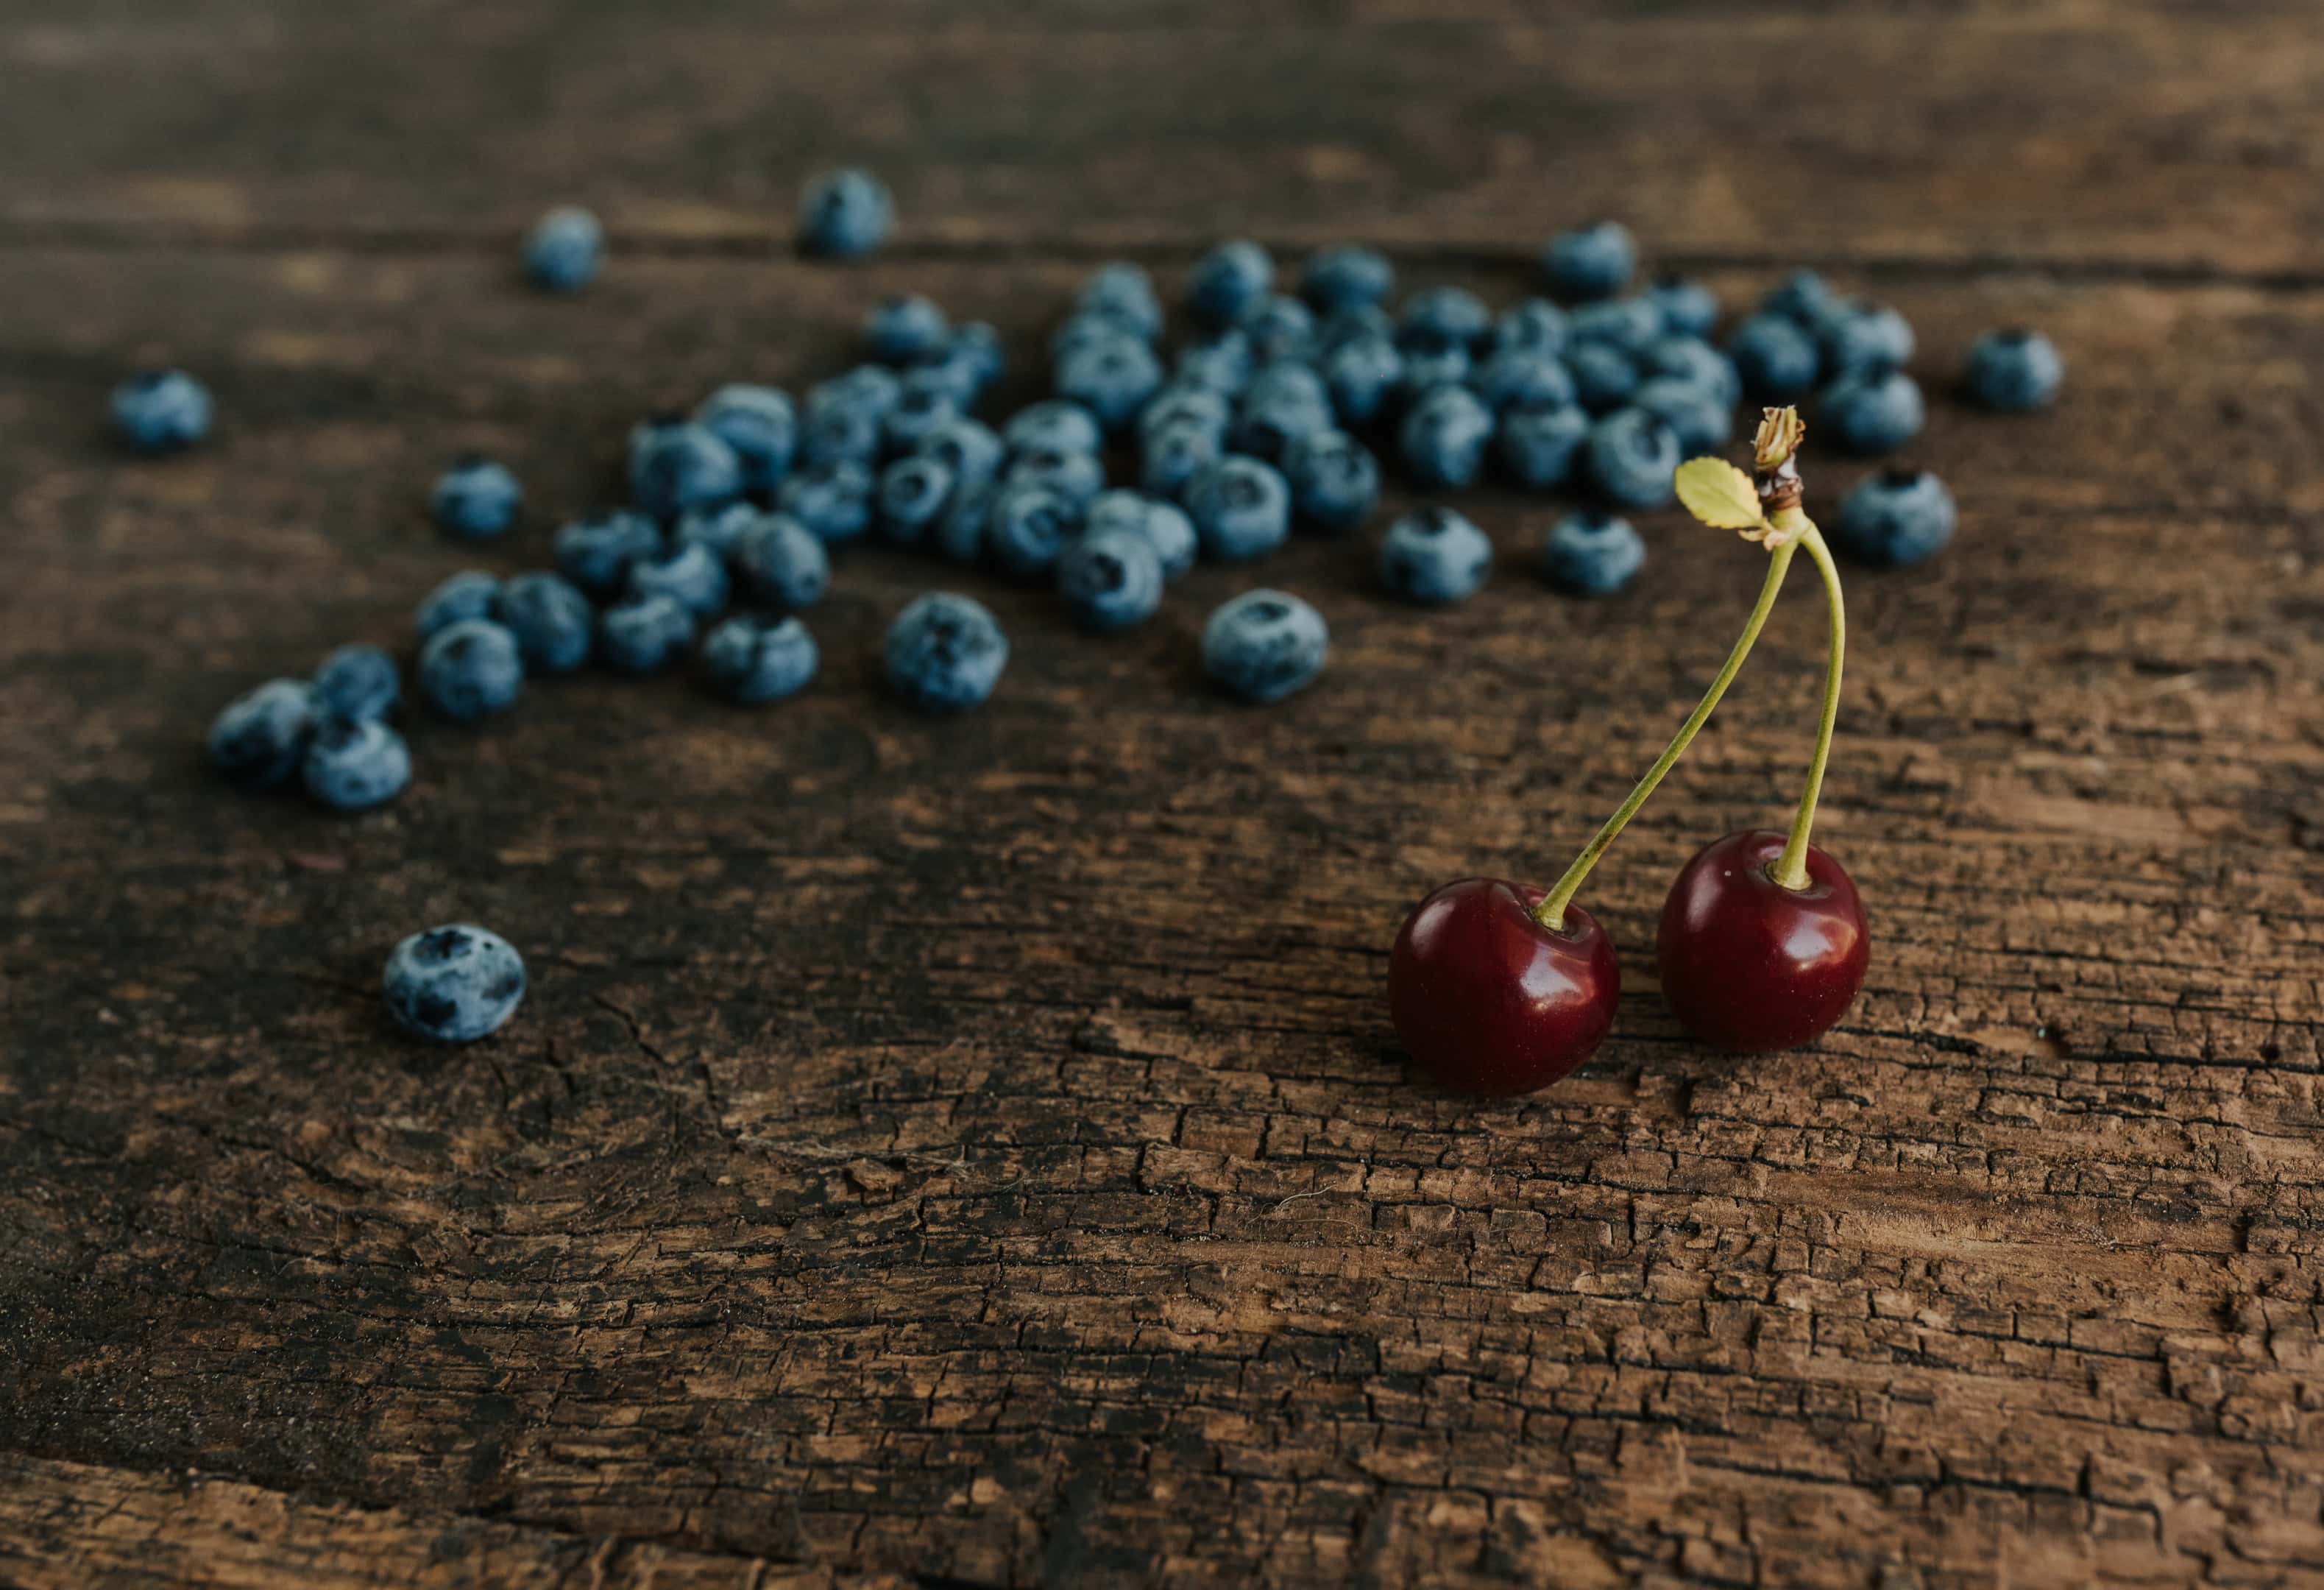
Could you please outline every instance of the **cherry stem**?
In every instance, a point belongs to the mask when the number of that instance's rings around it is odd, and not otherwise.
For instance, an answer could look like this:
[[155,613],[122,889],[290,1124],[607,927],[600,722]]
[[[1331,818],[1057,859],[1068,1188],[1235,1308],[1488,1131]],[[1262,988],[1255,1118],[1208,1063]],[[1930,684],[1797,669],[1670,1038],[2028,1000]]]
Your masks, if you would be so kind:
[[1834,735],[1840,697],[1845,648],[1845,613],[1839,574],[1828,546],[1811,522],[1799,539],[1821,576],[1826,596],[1830,633],[1829,653],[1818,736],[1809,774],[1784,851],[1771,869],[1774,880],[1784,889],[1803,890],[1810,883],[1805,856]]
[[1690,745],[1740,670],[1774,605],[1798,543],[1787,541],[1773,550],[1761,591],[1742,632],[1718,675],[1667,746],[1533,911],[1536,920],[1552,932],[1563,930],[1565,909],[1592,868]]

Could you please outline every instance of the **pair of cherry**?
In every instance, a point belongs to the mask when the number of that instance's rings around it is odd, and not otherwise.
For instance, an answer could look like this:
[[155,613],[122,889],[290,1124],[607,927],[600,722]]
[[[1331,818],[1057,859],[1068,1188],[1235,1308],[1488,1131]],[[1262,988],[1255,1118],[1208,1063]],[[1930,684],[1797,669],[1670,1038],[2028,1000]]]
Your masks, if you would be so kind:
[[1432,892],[1406,918],[1389,960],[1390,1014],[1412,1058],[1447,1087],[1499,1096],[1530,1092],[1558,1080],[1591,1057],[1612,1025],[1620,976],[1612,944],[1596,920],[1570,901],[1587,874],[1690,744],[1741,667],[1772,606],[1794,553],[1805,549],[1823,578],[1831,629],[1819,738],[1805,790],[1790,832],[1738,831],[1704,846],[1679,873],[1661,913],[1656,948],[1665,995],[1684,1027],[1706,1042],[1737,1052],[1768,1052],[1803,1045],[1832,1026],[1851,1005],[1865,978],[1870,944],[1858,893],[1843,867],[1808,840],[1838,713],[1845,623],[1837,570],[1817,529],[1804,513],[1795,454],[1805,431],[1794,410],[1767,410],[1755,443],[1756,478],[1718,458],[1695,458],[1676,474],[1679,497],[1700,520],[1762,544],[1771,556],[1760,598],[1720,673],[1657,761],[1552,889],[1471,876]]

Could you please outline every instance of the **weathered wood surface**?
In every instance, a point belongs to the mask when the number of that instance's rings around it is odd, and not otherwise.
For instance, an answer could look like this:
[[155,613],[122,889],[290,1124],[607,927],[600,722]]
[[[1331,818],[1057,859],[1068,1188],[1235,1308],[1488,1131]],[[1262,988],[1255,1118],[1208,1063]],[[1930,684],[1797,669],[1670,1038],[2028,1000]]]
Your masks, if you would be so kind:
[[[1047,5],[984,24],[886,4],[540,19],[513,7],[38,5],[0,19],[9,180],[0,201],[0,476],[11,555],[0,632],[0,1582],[14,1585],[1469,1584],[1938,1586],[2324,1584],[2324,1301],[2318,1159],[2324,921],[2324,292],[2316,287],[2319,47],[2304,8],[1614,6],[1590,13]],[[390,812],[351,821],[231,796],[204,776],[196,741],[223,698],[349,637],[394,638],[420,591],[456,567],[538,562],[555,516],[594,502],[630,418],[737,374],[802,382],[835,366],[864,304],[909,284],[1031,342],[1095,249],[1126,238],[1170,263],[1220,229],[1394,243],[1408,274],[1515,294],[1547,225],[1613,207],[1742,302],[1789,251],[1850,260],[1917,321],[1932,374],[1992,323],[2042,323],[2074,360],[2064,409],[2008,422],[1940,402],[1923,448],[1961,496],[1963,535],[1932,568],[1854,579],[1852,689],[1822,831],[1868,892],[1879,947],[1864,1003],[1812,1051],[1737,1064],[1683,1040],[1653,992],[1650,925],[1669,874],[1706,837],[1781,816],[1808,742],[1821,618],[1803,586],[1697,753],[1591,884],[1631,979],[1617,1036],[1586,1072],[1537,1100],[1480,1107],[1406,1076],[1378,997],[1387,938],[1411,897],[1461,870],[1552,872],[1627,783],[1715,663],[1757,577],[1748,548],[1658,515],[1634,595],[1576,605],[1524,572],[1550,504],[1478,498],[1508,566],[1462,612],[1415,615],[1370,595],[1360,546],[1303,541],[1258,577],[1311,595],[1334,626],[1332,671],[1283,709],[1239,711],[1204,689],[1191,658],[1202,615],[1252,574],[1200,569],[1149,629],[1105,643],[1072,633],[1046,598],[973,578],[1017,645],[990,709],[931,724],[875,689],[879,628],[908,594],[964,577],[875,550],[850,556],[817,628],[825,681],[779,711],[738,716],[672,681],[554,683],[482,731],[418,726],[419,785]],[[448,916],[508,931],[536,974],[520,1020],[474,1050],[420,1054],[386,1031],[373,982],[394,938]],[[907,256],[843,273],[760,257],[807,165],[851,149],[874,155],[907,199]],[[120,369],[164,356],[203,372],[222,399],[215,445],[160,465],[119,458],[97,419]],[[505,235],[545,199],[599,198],[632,246],[584,300],[550,303],[511,285]],[[509,457],[540,510],[510,546],[471,557],[424,525],[424,482],[466,444]],[[1740,74],[1682,97],[1689,61]],[[1817,113],[1767,119],[1778,81]]]

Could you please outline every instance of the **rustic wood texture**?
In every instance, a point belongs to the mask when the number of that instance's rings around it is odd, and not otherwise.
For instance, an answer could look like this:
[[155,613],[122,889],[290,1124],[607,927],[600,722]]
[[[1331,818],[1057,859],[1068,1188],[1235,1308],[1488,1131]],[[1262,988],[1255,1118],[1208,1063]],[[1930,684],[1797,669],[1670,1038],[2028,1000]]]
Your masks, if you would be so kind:
[[[13,1585],[1674,1585],[1914,1587],[2324,1585],[2324,53],[2306,5],[1037,5],[984,20],[891,0],[733,7],[26,0],[0,19],[0,484],[11,553],[0,621],[0,1582]],[[1671,872],[1704,838],[1783,816],[1809,743],[1822,617],[1799,583],[1713,730],[1590,885],[1629,977],[1616,1038],[1575,1079],[1530,1101],[1450,1100],[1403,1070],[1379,992],[1388,937],[1413,897],[1463,870],[1554,874],[1715,668],[1757,580],[1755,551],[1659,514],[1637,589],[1599,605],[1550,595],[1526,562],[1555,504],[1480,494],[1505,568],[1468,607],[1418,615],[1372,595],[1362,543],[1303,541],[1262,570],[1198,569],[1148,628],[1104,642],[1074,633],[1049,598],[873,548],[844,558],[810,694],[746,715],[668,681],[558,680],[482,729],[417,725],[412,792],[356,820],[232,795],[205,774],[198,738],[223,698],[349,638],[398,639],[418,595],[454,569],[538,564],[555,521],[601,498],[629,420],[730,376],[804,383],[837,367],[865,305],[908,285],[1004,327],[1021,366],[1093,256],[1121,245],[1176,273],[1217,232],[1391,245],[1406,275],[1517,296],[1547,227],[1611,208],[1742,304],[1792,257],[1821,258],[1914,319],[1936,406],[1923,447],[1963,505],[1959,541],[1926,569],[1853,578],[1851,688],[1821,835],[1862,884],[1878,937],[1863,1002],[1812,1050],[1737,1063],[1686,1042],[1654,992],[1651,924]],[[388,1031],[374,986],[394,938],[446,917],[497,925],[534,970],[519,1019],[474,1049],[423,1053]],[[987,710],[931,723],[877,689],[877,635],[911,593],[964,583],[1004,618],[1016,652]],[[1310,595],[1334,630],[1324,680],[1278,709],[1240,710],[1203,688],[1193,650],[1210,605],[1260,579]],[[780,258],[798,177],[842,153],[878,163],[905,205],[897,256],[844,271]],[[100,420],[119,372],[160,358],[199,370],[221,399],[212,444],[162,463],[121,457]],[[2043,325],[2072,361],[2070,401],[2039,419],[1980,417],[1943,389],[1978,329]],[[531,522],[500,548],[456,549],[424,523],[425,483],[468,445],[505,456],[532,489]],[[509,239],[546,201],[601,203],[621,247],[586,296],[549,301],[514,283]],[[1826,460],[1812,479],[1830,504],[1862,470]]]

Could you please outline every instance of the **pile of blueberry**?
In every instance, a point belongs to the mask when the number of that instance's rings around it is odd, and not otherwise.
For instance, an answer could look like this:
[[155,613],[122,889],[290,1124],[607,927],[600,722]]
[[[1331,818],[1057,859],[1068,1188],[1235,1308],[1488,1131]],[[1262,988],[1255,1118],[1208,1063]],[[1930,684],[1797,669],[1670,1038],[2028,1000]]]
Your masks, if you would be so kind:
[[[554,537],[554,568],[505,578],[471,571],[447,579],[418,607],[416,695],[441,717],[467,723],[511,707],[528,676],[572,671],[592,659],[619,673],[650,674],[692,653],[706,683],[740,703],[769,702],[800,690],[817,670],[817,644],[800,618],[830,587],[830,549],[871,535],[1055,588],[1077,623],[1098,633],[1142,624],[1195,559],[1249,562],[1281,548],[1296,526],[1342,535],[1366,523],[1380,496],[1383,455],[1423,491],[1467,488],[1490,470],[1524,490],[1580,489],[1597,504],[1560,519],[1539,549],[1539,571],[1554,587],[1583,596],[1617,590],[1638,572],[1646,549],[1622,513],[1671,505],[1677,465],[1729,443],[1742,402],[1784,404],[1812,393],[1821,430],[1844,451],[1888,454],[1918,434],[1925,417],[1911,326],[1891,307],[1840,298],[1814,273],[1797,272],[1718,343],[1719,303],[1702,284],[1671,277],[1633,292],[1637,250],[1627,230],[1609,221],[1554,238],[1542,257],[1549,293],[1495,310],[1460,287],[1424,288],[1389,311],[1396,274],[1386,256],[1360,245],[1327,248],[1307,260],[1293,294],[1259,244],[1222,243],[1194,266],[1184,301],[1191,334],[1167,347],[1164,308],[1142,267],[1111,263],[1090,275],[1048,343],[1050,395],[995,423],[976,415],[1003,365],[999,336],[913,294],[879,303],[862,326],[864,362],[801,393],[742,384],[714,391],[691,411],[643,419],[628,439],[628,504],[566,523]],[[327,657],[310,681],[274,679],[228,705],[209,735],[213,761],[245,789],[299,783],[326,807],[357,811],[393,799],[410,781],[410,754],[389,720],[403,695],[396,664],[375,646],[347,646]],[[886,635],[885,670],[901,698],[932,713],[973,708],[996,688],[1010,646],[992,614],[968,596],[936,591],[908,604]],[[1204,667],[1225,689],[1254,702],[1280,700],[1316,677],[1328,647],[1324,620],[1300,596],[1262,587],[1219,606],[1203,633]],[[1459,603],[1489,577],[1492,543],[1461,513],[1430,505],[1398,516],[1377,545],[1379,583],[1415,604]],[[1867,479],[1843,504],[1834,541],[1872,562],[1918,561],[1950,538],[1954,504],[1933,475],[1894,468]],[[875,178],[852,170],[818,178],[801,204],[801,251],[840,260],[872,253],[893,226],[893,203]],[[1978,342],[1966,377],[1971,395],[1997,410],[2043,406],[2061,378],[2056,350],[2037,334],[2001,331]],[[199,439],[211,406],[198,382],[177,372],[139,376],[115,394],[116,425],[137,448],[166,451]],[[434,514],[447,533],[479,541],[505,534],[523,505],[520,482],[498,462],[462,458],[435,485]],[[576,291],[600,267],[604,235],[585,210],[553,210],[528,239],[525,268],[544,290]]]

